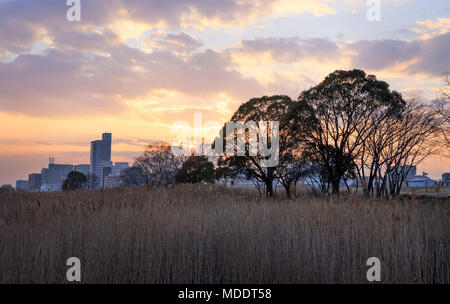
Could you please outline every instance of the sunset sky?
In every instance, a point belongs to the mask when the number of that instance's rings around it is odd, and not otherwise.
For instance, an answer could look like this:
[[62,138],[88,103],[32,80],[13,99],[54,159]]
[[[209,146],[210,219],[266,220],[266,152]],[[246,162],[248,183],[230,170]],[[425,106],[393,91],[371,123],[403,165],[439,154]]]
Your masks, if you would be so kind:
[[[300,92],[318,83],[333,70],[358,68],[375,75],[408,98],[414,97],[427,102],[440,96],[443,85],[442,73],[450,70],[450,2],[446,0],[381,0],[381,22],[368,21],[366,0],[81,0],[81,22],[70,22],[65,18],[68,7],[65,0],[14,1],[0,0],[0,184],[15,184],[15,179],[26,179],[29,173],[38,172],[47,165],[49,156],[55,157],[57,163],[89,163],[89,141],[100,138],[103,131],[113,132],[112,161],[132,161],[151,140],[168,140],[177,135],[171,132],[173,122],[185,120],[192,124],[194,112],[202,113],[204,121],[226,122],[239,105],[250,98],[271,94],[285,94],[297,99]],[[441,173],[450,171],[450,159],[439,158],[428,161],[417,169],[426,171],[439,180]]]

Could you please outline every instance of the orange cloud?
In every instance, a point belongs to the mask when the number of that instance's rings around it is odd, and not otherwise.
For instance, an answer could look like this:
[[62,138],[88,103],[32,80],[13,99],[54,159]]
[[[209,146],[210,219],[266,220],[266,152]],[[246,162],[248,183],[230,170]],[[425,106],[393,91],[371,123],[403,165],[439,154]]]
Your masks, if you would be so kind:
[[450,32],[450,18],[439,18],[435,20],[428,19],[428,20],[421,21],[417,21],[416,24],[418,27],[411,29],[415,32],[421,35],[421,39],[429,39],[439,35],[442,35],[447,33]]

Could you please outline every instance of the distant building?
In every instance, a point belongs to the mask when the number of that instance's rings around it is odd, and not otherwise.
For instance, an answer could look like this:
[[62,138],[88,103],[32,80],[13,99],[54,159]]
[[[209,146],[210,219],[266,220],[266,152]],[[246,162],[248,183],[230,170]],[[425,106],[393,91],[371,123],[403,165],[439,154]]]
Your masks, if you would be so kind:
[[101,161],[100,164],[98,179],[100,188],[104,188],[105,186],[104,182],[106,177],[112,173],[113,169],[113,163],[110,161]]
[[112,138],[112,134],[110,133],[103,133],[102,136],[102,140],[101,157],[101,161],[111,161],[111,150]]
[[147,185],[147,181],[148,182],[150,177],[143,172],[142,167],[131,167],[127,169],[124,169],[121,175],[121,182],[123,182],[123,185],[128,186],[134,185],[135,186],[142,186]]
[[120,176],[118,176],[110,174],[104,178],[104,188],[109,188],[109,189],[113,188],[117,188],[121,186],[122,186],[120,178]]
[[74,171],[84,174],[87,177],[90,173],[90,165],[88,164],[81,164],[79,165],[75,165],[74,167]]
[[90,159],[90,173],[98,177],[99,175],[99,171],[101,159],[101,151],[102,141],[100,140],[96,140],[91,142]]
[[442,175],[442,186],[450,186],[450,173],[445,173],[443,174]]
[[67,177],[70,172],[74,170],[74,166],[70,164],[56,164],[52,163],[49,163],[48,168],[43,168],[41,172],[41,191],[58,191],[62,190],[62,185],[64,181]]
[[[67,177],[70,172],[74,170],[74,166],[70,164],[49,164],[49,165],[46,178],[46,182],[50,184],[62,183],[60,184],[62,184]],[[44,179],[43,177],[43,181],[44,183]]]
[[103,180],[103,188],[116,188],[122,186],[120,178],[121,173],[126,169],[130,167],[128,162],[116,162],[112,168],[112,170],[109,175],[104,175]]
[[93,185],[93,189],[102,187],[102,183],[103,177],[101,177],[102,173],[100,170],[100,166],[101,162],[111,161],[111,149],[112,133],[102,133],[102,140],[96,140],[91,142],[90,153],[90,173],[96,177],[97,181],[96,185]]
[[29,191],[33,192],[37,192],[40,191],[42,183],[42,181],[41,174],[37,173],[32,173],[34,174],[29,174],[28,178],[29,190]]
[[8,184],[3,184],[5,185],[1,185],[0,188],[1,190],[6,191],[4,190],[8,191],[12,191],[13,189],[12,185]]
[[28,191],[29,187],[28,181],[26,180],[17,180],[16,183],[16,189],[17,191],[21,190],[24,191]]
[[405,181],[406,186],[411,188],[416,187],[430,187],[434,185],[435,183],[435,181],[425,175],[420,175],[422,176],[416,176],[409,178]]
[[62,184],[42,184],[41,187],[40,191],[43,192],[57,192],[62,190]]
[[407,177],[406,177],[407,179],[416,176],[417,172],[417,170],[416,166],[404,166],[404,170],[408,170],[409,168],[409,171]]
[[113,174],[115,176],[120,176],[123,170],[129,168],[129,163],[127,162],[115,162],[113,169],[112,175]]

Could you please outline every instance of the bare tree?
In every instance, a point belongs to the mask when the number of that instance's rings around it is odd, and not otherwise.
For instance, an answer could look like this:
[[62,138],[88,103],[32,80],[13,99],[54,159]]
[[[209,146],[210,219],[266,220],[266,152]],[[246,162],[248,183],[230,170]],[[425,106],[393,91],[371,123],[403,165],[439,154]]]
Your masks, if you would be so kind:
[[318,163],[312,163],[314,164],[310,164],[310,167],[311,173],[309,177],[310,183],[310,187],[313,193],[313,194],[317,195],[318,194],[316,188],[317,187],[319,188],[320,192],[320,194],[324,195],[329,193],[329,179],[327,171],[325,167]]
[[300,180],[310,175],[312,170],[308,163],[306,158],[301,148],[298,147],[294,149],[290,149],[290,152],[283,153],[282,158],[277,169],[277,179],[285,189],[287,197],[290,198],[291,196],[291,186],[295,187]]
[[[442,93],[445,99],[447,99],[447,101],[450,101],[450,74],[447,72],[445,72],[443,76],[443,81],[444,79],[445,86],[442,91]],[[448,116],[448,108],[447,110],[447,118]]]
[[440,122],[435,113],[429,107],[415,101],[411,101],[406,104],[406,109],[396,121],[392,121],[389,127],[391,134],[386,140],[380,152],[378,163],[377,174],[381,181],[376,192],[380,195],[384,192],[386,196],[395,197],[399,195],[403,184],[407,177],[412,167],[419,164],[428,157],[437,152],[439,148],[437,144],[439,133]]
[[133,166],[141,169],[142,173],[141,179],[144,181],[147,186],[166,187],[175,184],[175,176],[177,172],[181,167],[186,158],[185,156],[178,156],[173,154],[171,147],[168,143],[160,142],[148,146],[144,154],[135,159]]
[[354,160],[356,172],[364,193],[367,196],[372,195],[375,186],[379,186],[382,180],[380,172],[388,159],[383,157],[383,152],[387,147],[390,144],[397,141],[400,130],[392,127],[397,125],[405,108],[404,104],[401,108],[400,106],[395,113],[390,113],[390,110],[385,108],[380,108],[372,112],[367,118],[367,129],[369,129],[368,135],[362,143]]
[[450,97],[450,76],[448,72],[443,75],[444,84],[444,88],[440,91],[442,91],[442,97],[434,101],[434,108],[439,117],[441,121],[441,127],[440,127],[442,135],[443,141],[443,147],[446,151],[445,156],[450,157]]

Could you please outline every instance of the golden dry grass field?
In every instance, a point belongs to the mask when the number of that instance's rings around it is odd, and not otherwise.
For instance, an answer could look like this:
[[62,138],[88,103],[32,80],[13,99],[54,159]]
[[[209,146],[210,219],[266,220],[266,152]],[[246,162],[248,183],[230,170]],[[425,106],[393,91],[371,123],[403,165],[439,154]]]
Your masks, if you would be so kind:
[[32,193],[0,192],[0,283],[66,283],[66,260],[70,257],[80,257],[81,263],[82,283],[366,283],[367,258],[380,257],[382,283],[450,283],[449,259],[450,247],[450,205],[448,201],[381,201],[342,197],[339,201],[311,197],[307,195],[292,200],[260,198],[250,191],[228,189],[221,186],[179,186],[170,190],[135,188],[93,192],[81,191],[62,193]]

